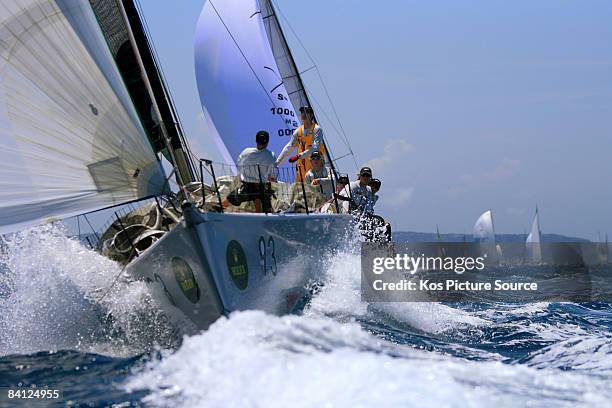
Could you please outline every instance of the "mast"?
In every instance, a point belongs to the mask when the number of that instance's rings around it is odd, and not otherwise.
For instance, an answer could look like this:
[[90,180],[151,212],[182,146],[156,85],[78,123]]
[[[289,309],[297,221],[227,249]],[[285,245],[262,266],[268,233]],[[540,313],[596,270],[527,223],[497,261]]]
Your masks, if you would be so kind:
[[189,160],[183,136],[179,128],[177,119],[166,89],[153,56],[151,46],[145,32],[137,9],[133,0],[119,0],[118,3],[121,14],[125,22],[130,42],[140,69],[145,86],[151,97],[153,108],[159,120],[164,142],[167,148],[174,166],[177,171],[177,181],[180,185],[184,185],[195,180],[194,171]]
[[[280,35],[280,38],[283,43],[290,64],[295,72],[294,75],[298,83],[298,90],[294,91],[295,92],[300,91],[308,106],[312,107],[310,100],[295,61],[279,20],[278,20],[275,8],[271,0],[265,0],[269,6],[271,14],[266,16],[262,16],[264,20],[268,18],[272,18],[278,27],[278,31]],[[325,154],[331,168],[333,175],[336,180],[338,179],[338,174],[331,156],[331,150],[329,145],[323,141],[325,148]],[[274,46],[272,42],[272,38],[269,38],[270,44],[274,54]],[[283,82],[287,78],[282,78]],[[269,37],[271,37],[271,33],[269,33]],[[300,106],[295,107],[299,109]],[[316,121],[316,115],[315,117],[315,123]]]

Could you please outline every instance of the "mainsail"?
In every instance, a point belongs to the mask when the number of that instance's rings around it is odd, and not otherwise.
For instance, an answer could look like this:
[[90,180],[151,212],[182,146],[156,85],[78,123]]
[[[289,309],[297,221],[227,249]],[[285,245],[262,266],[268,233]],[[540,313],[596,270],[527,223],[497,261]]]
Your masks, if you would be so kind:
[[155,156],[89,3],[85,0],[4,0],[0,6],[0,147],[4,155],[0,165],[0,234],[46,220],[75,215],[122,203],[162,192],[165,187],[164,175],[159,162]]
[[531,230],[529,234],[526,239],[526,246],[528,257],[531,262],[538,263],[542,263],[541,240],[541,233],[539,221],[539,215],[537,207],[536,208],[535,216],[532,223]]
[[228,161],[234,161],[243,149],[253,145],[256,131],[267,130],[270,134],[270,149],[279,154],[299,124],[299,119],[286,87],[289,83],[277,65],[278,60],[272,51],[264,22],[265,12],[257,0],[208,0],[204,6],[198,24],[195,43],[195,62],[197,83],[204,114],[208,121],[214,125],[219,147]]

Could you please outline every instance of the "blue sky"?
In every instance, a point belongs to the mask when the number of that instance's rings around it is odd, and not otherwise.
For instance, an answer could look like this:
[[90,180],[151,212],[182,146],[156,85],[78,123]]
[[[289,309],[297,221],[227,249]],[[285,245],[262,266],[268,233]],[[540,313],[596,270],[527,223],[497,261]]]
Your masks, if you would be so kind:
[[[442,232],[470,232],[475,219],[486,209],[493,208],[497,232],[520,233],[529,228],[536,203],[540,207],[543,232],[556,232],[596,239],[598,231],[612,233],[611,203],[612,199],[612,76],[612,2],[602,0],[476,1],[404,1],[360,2],[311,0],[307,2],[275,1],[316,62],[324,78],[359,164],[368,163],[383,183],[378,210],[400,230],[434,231],[438,223]],[[207,141],[194,75],[193,38],[203,0],[169,2],[162,0],[140,0],[169,84],[187,133]],[[303,75],[306,83],[331,117],[332,113],[314,69]],[[302,70],[313,65],[289,30],[285,30]],[[323,121],[337,157],[347,152],[341,138]],[[195,146],[201,155],[220,158],[212,141]],[[356,165],[349,158],[339,163],[344,171],[354,173]]]

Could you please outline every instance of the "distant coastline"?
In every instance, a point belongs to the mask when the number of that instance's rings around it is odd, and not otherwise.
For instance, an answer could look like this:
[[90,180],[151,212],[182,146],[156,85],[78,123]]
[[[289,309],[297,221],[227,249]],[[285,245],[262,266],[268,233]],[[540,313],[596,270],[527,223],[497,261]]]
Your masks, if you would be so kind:
[[[408,231],[393,231],[393,242],[436,242],[438,239],[436,233],[431,233]],[[559,234],[542,234],[542,242],[591,242],[590,240],[582,238],[567,236]],[[462,242],[465,238],[465,241],[470,242],[474,240],[472,234],[452,233],[448,233],[446,234],[440,234],[440,240],[444,242]],[[527,234],[496,234],[496,240],[500,243],[525,242]]]

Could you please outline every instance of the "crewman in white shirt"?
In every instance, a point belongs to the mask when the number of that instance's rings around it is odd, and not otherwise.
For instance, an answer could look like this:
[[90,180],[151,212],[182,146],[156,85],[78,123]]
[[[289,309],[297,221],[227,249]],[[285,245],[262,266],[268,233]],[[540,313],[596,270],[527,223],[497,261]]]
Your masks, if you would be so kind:
[[241,186],[237,189],[231,192],[223,202],[223,206],[227,208],[230,204],[238,207],[242,202],[253,201],[257,212],[263,211],[267,213],[272,211],[271,201],[272,191],[270,182],[276,181],[277,175],[276,159],[274,153],[267,149],[269,141],[269,135],[267,131],[261,130],[256,135],[256,147],[247,148],[241,152],[237,160],[237,164],[240,174]]
[[345,198],[342,205],[344,213],[351,213],[357,210],[362,212],[369,213],[373,211],[372,205],[373,201],[372,191],[369,185],[370,181],[372,178],[372,170],[368,167],[361,167],[358,180],[351,182],[339,195]]

